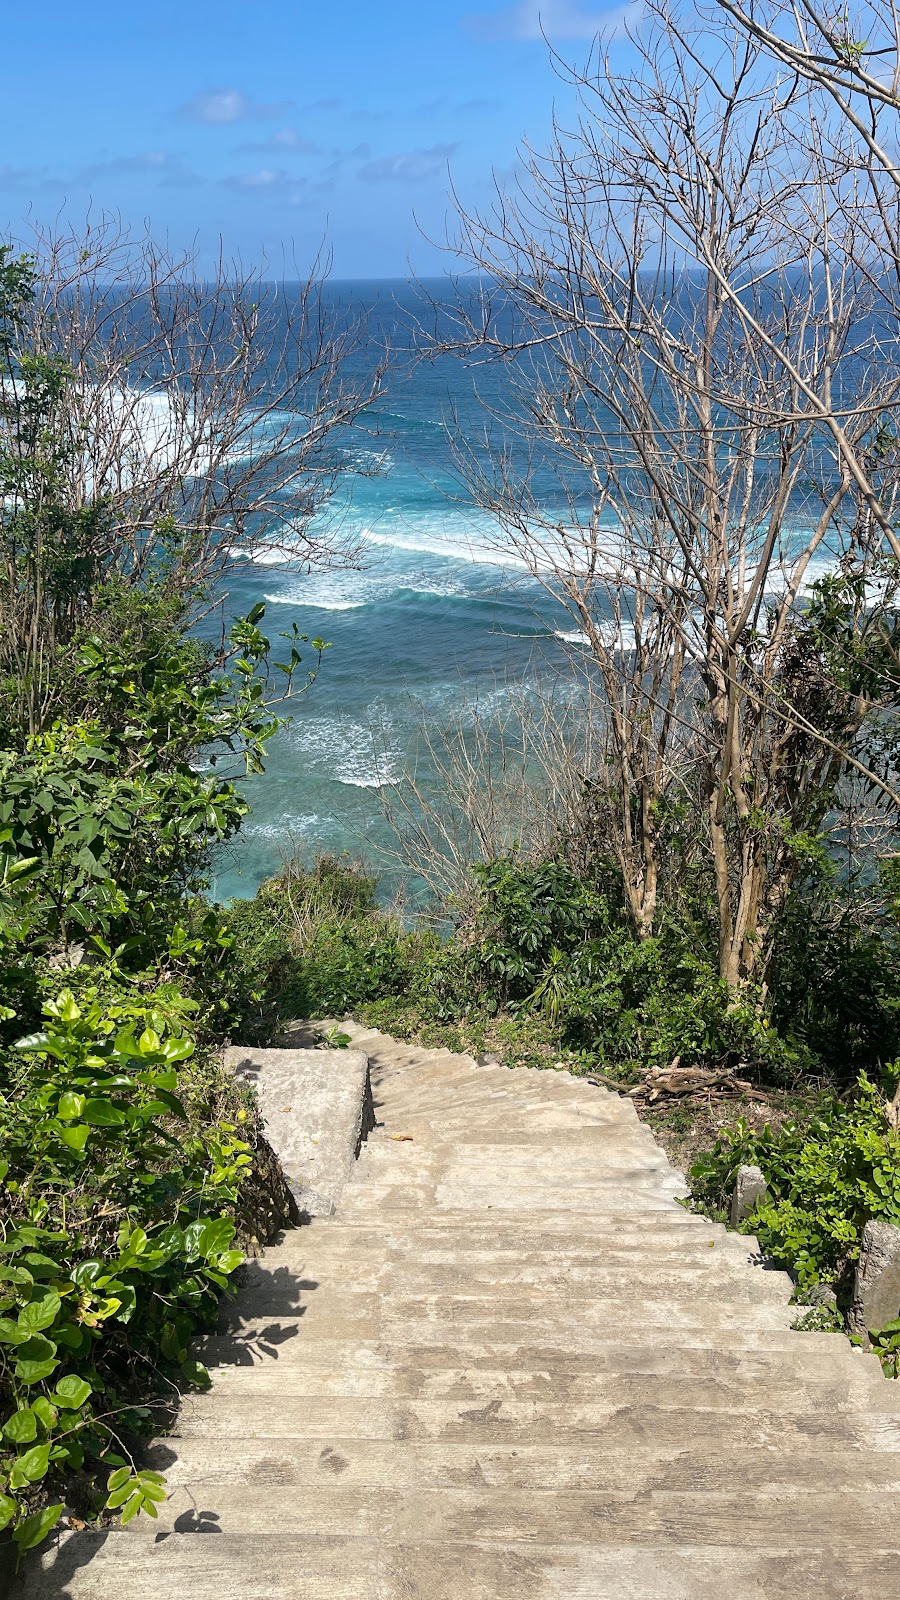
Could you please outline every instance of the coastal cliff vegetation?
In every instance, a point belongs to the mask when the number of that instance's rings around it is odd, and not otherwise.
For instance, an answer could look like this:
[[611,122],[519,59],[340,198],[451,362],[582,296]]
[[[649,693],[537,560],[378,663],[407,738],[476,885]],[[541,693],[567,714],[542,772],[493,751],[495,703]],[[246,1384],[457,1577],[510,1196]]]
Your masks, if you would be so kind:
[[465,494],[493,518],[498,558],[512,557],[570,618],[575,639],[562,712],[539,694],[517,706],[512,725],[424,732],[433,758],[384,793],[415,912],[378,903],[378,871],[333,858],[291,861],[249,901],[216,906],[207,894],[211,861],[242,825],[286,696],[313,682],[327,644],[289,629],[273,644],[262,607],[228,618],[221,581],[238,556],[358,560],[339,535],[326,549],[310,531],[342,468],[333,440],[378,394],[383,368],[347,365],[360,331],[329,322],[315,276],[289,293],[228,271],[201,282],[191,264],[107,230],[0,253],[0,1524],[21,1552],[38,1544],[62,1515],[151,1515],[164,1489],[140,1464],[139,1437],[164,1420],[182,1385],[206,1381],[188,1348],[256,1236],[265,1150],[254,1107],[217,1064],[224,1039],[273,1041],[290,1018],[352,1015],[405,1036],[593,1074],[631,1094],[672,1141],[714,1146],[695,1163],[698,1198],[720,1207],[737,1159],[758,1160],[770,1182],[770,1204],[751,1223],[805,1284],[834,1284],[840,1300],[868,1216],[900,1222],[896,1101],[900,993],[898,487],[900,182],[886,151],[900,98],[885,86],[882,52],[898,60],[890,15],[871,4],[862,29],[808,8],[817,40],[791,34],[793,12],[752,13],[723,0],[715,24],[651,7],[626,74],[599,56],[569,79],[580,111],[482,216],[462,216],[454,249],[478,286],[421,333],[423,354],[506,368],[508,403],[486,415],[483,440],[449,426]]
[[277,287],[228,275],[200,284],[191,265],[106,228],[85,237],[39,237],[31,254],[0,249],[0,1525],[20,1554],[44,1540],[67,1505],[70,1517],[153,1515],[166,1490],[139,1462],[138,1439],[164,1424],[182,1387],[206,1383],[204,1369],[188,1355],[193,1334],[208,1324],[238,1262],[285,1219],[288,1203],[251,1098],[237,1089],[215,1052],[234,1024],[223,977],[231,957],[227,918],[204,895],[211,854],[235,833],[250,808],[244,790],[279,725],[278,702],[314,679],[325,644],[289,630],[274,647],[261,630],[263,607],[229,620],[215,582],[239,553],[270,544],[273,497],[279,498],[280,536],[314,560],[323,550],[299,543],[336,476],[328,435],[372,397],[379,374],[353,389],[342,368],[353,330],[325,329],[313,285],[292,287],[284,317]]

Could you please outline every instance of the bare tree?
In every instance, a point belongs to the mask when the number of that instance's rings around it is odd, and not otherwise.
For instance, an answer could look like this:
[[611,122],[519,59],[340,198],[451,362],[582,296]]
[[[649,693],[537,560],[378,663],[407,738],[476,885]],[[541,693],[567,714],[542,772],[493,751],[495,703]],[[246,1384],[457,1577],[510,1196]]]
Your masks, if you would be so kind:
[[0,516],[0,638],[21,683],[30,685],[31,721],[39,720],[45,670],[41,658],[71,633],[99,580],[141,582],[164,561],[167,589],[184,601],[208,589],[237,556],[265,556],[311,564],[351,555],[338,525],[323,532],[313,515],[326,503],[346,462],[337,437],[379,393],[385,363],[376,358],[359,359],[365,330],[329,296],[320,261],[301,281],[270,281],[263,270],[248,272],[222,260],[204,277],[192,254],[176,255],[147,237],[135,239],[110,220],[83,233],[37,231],[27,243],[28,291],[7,319],[0,382],[4,492]]
[[[822,121],[804,76],[774,72],[764,45],[721,17],[715,35],[658,11],[634,42],[640,65],[624,74],[596,56],[587,71],[568,74],[579,104],[573,128],[558,125],[548,154],[527,153],[520,181],[483,216],[463,215],[457,250],[481,275],[479,292],[461,288],[455,337],[442,339],[474,361],[505,360],[515,398],[476,445],[460,438],[459,455],[478,502],[494,512],[500,543],[578,619],[604,685],[608,748],[621,817],[614,838],[635,930],[652,931],[668,813],[684,792],[704,796],[697,830],[708,853],[718,913],[721,974],[732,985],[764,975],[772,924],[804,860],[804,841],[822,825],[846,764],[867,770],[855,740],[870,708],[866,692],[829,669],[826,644],[803,610],[810,583],[829,568],[867,585],[893,535],[897,450],[890,423],[900,401],[900,364],[875,315],[876,233],[861,188],[852,142]],[[850,631],[871,626],[870,605],[848,611]],[[498,421],[506,442],[493,446]]]
[[510,854],[525,862],[545,859],[559,850],[577,851],[584,817],[585,785],[602,779],[606,751],[594,745],[595,732],[605,724],[592,713],[594,692],[590,676],[576,667],[553,682],[498,682],[486,698],[464,698],[456,716],[437,731],[423,718],[399,784],[385,784],[380,791],[383,812],[399,843],[395,861],[427,886],[435,905],[463,907],[471,889],[473,865]]

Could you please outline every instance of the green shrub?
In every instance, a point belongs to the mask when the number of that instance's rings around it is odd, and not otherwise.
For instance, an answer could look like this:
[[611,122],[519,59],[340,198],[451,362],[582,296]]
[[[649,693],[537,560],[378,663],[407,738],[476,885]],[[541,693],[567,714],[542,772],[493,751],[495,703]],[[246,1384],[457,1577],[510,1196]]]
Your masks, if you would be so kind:
[[780,922],[770,980],[774,1019],[801,1033],[808,1047],[834,1081],[852,1082],[860,1070],[878,1073],[900,1048],[900,905],[896,886],[898,862],[882,861],[880,875],[853,887],[852,894],[841,880],[805,886],[792,897]]
[[701,1156],[691,1169],[693,1200],[700,1209],[717,1209],[726,1204],[740,1164],[758,1165],[766,1178],[769,1199],[754,1209],[743,1228],[756,1235],[766,1253],[796,1274],[801,1285],[838,1281],[843,1271],[857,1259],[863,1226],[872,1218],[900,1225],[900,1134],[887,1123],[882,1093],[863,1074],[849,1104],[831,1096],[823,1098],[808,1119],[786,1123],[777,1134],[768,1127],[754,1134],[742,1120],[721,1135],[713,1149]]
[[488,981],[500,1002],[525,999],[556,952],[567,954],[608,929],[611,920],[606,898],[593,883],[581,879],[567,862],[557,859],[530,865],[509,856],[474,867],[477,892],[469,935],[473,973]]
[[90,1470],[104,1480],[96,1503],[121,1512],[124,1521],[165,1496],[158,1475],[136,1473],[125,1441],[170,1400],[177,1384],[205,1382],[204,1370],[187,1358],[193,1332],[209,1322],[241,1256],[233,1247],[240,1186],[253,1158],[238,1125],[248,1112],[238,1108],[234,1122],[220,1119],[200,1088],[199,1101],[180,1096],[195,1047],[188,1028],[192,1003],[174,991],[161,991],[151,1005],[78,1003],[67,991],[45,1006],[46,1027],[3,1056],[0,1092],[0,1194],[0,1526],[9,1526],[20,1551],[41,1541],[63,1507],[42,1502],[62,1472]]
[[430,931],[410,931],[374,903],[375,878],[360,869],[325,858],[308,871],[295,862],[263,886],[254,901],[234,904],[226,920],[234,981],[244,983],[244,1025],[264,1032],[286,1016],[312,1016],[375,1007],[382,1026],[427,1028],[465,1022],[469,1036],[482,1019],[512,1014],[528,1034],[530,1051],[541,1030],[548,1046],[629,1074],[649,1064],[705,1064],[739,1068],[776,1082],[792,1082],[810,1067],[810,1057],[799,1042],[780,1036],[752,994],[736,1002],[719,978],[712,958],[672,925],[655,937],[639,941],[596,883],[581,880],[566,862],[521,863],[513,856],[477,867],[473,894],[460,928],[447,938]]

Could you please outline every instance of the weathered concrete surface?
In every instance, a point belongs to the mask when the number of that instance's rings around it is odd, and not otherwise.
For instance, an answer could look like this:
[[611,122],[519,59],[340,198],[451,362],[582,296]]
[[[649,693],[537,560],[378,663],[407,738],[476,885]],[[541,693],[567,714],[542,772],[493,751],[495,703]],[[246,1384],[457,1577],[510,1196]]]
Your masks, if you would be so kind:
[[738,1169],[734,1193],[732,1199],[730,1215],[731,1226],[736,1227],[752,1210],[757,1203],[766,1199],[768,1190],[765,1178],[760,1168],[754,1165],[742,1165]]
[[149,1446],[146,1462],[167,1474],[170,1496],[155,1525],[141,1519],[123,1534],[68,1534],[29,1569],[14,1600],[523,1600],[884,1600],[900,1592],[896,1511],[900,1492],[900,1386],[884,1382],[877,1361],[837,1335],[792,1332],[791,1280],[765,1267],[757,1243],[680,1207],[684,1186],[627,1100],[562,1072],[517,1070],[408,1046],[342,1023],[370,1059],[378,1122],[341,1194],[336,1214],[294,1231],[248,1267],[228,1324],[197,1345],[214,1378],[210,1393],[185,1399],[172,1435]]
[[890,1224],[869,1220],[863,1231],[859,1260],[856,1272],[854,1301],[848,1319],[856,1333],[865,1337],[869,1331],[879,1329],[900,1316],[900,1229]]
[[363,1141],[373,1125],[371,1089],[367,1054],[356,1049],[259,1049],[234,1046],[225,1052],[225,1059],[243,1081],[253,1085],[258,1096],[269,1142],[275,1150],[300,1213],[309,1216],[331,1216]]

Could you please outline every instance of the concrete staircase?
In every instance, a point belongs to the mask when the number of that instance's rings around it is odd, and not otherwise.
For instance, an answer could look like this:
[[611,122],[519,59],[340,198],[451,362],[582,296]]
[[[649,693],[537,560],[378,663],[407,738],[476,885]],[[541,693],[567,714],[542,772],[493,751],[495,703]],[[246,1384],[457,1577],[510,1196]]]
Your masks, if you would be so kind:
[[468,1057],[410,1047],[352,1026],[353,1044],[369,1053],[378,1121],[332,1216],[291,1233],[248,1268],[229,1326],[200,1352],[215,1370],[211,1393],[185,1402],[173,1435],[150,1450],[151,1462],[167,1471],[171,1495],[157,1526],[143,1518],[127,1532],[69,1534],[24,1577],[18,1592],[45,1600],[481,1600],[845,1600],[900,1596],[900,1386],[885,1382],[874,1357],[853,1351],[841,1336],[791,1332],[790,1280],[762,1265],[754,1243],[690,1214],[676,1203],[686,1187],[626,1100],[565,1074],[478,1066]]

